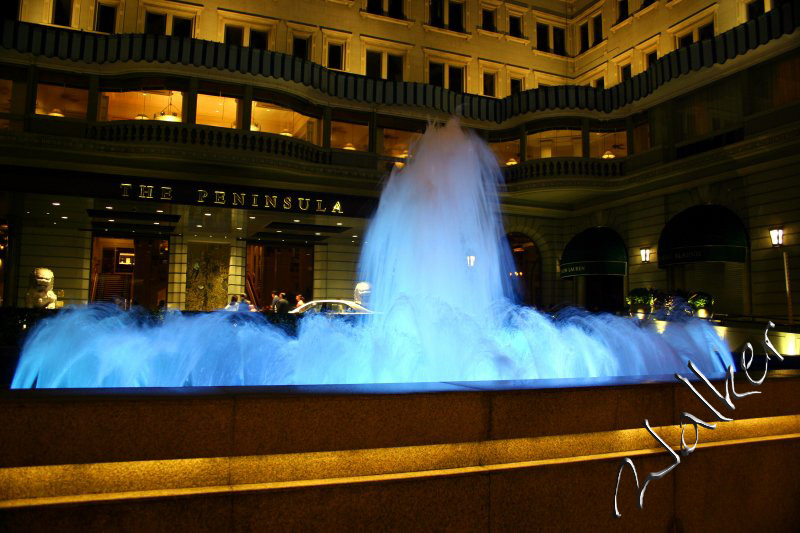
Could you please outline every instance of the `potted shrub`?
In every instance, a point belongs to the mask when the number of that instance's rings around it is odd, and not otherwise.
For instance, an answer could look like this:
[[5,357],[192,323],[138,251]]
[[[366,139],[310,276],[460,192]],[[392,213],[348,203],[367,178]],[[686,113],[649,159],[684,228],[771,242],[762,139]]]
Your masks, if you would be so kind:
[[713,311],[714,299],[711,294],[705,292],[697,291],[689,296],[688,303],[692,309],[695,316],[705,319],[711,319],[713,316]]
[[653,290],[642,288],[631,289],[626,298],[626,302],[629,307],[629,312],[631,317],[636,317],[640,319],[646,318],[650,315],[654,301]]

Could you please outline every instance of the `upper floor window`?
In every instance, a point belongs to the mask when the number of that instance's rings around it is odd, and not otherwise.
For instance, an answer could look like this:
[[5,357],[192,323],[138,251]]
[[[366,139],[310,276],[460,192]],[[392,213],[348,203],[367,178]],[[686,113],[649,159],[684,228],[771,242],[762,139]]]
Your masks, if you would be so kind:
[[599,14],[593,18],[593,45],[596,45],[603,41],[603,37],[602,20],[602,16],[603,15]]
[[493,72],[483,72],[483,96],[495,97],[497,96],[496,85],[497,78],[497,74]]
[[384,11],[383,6],[383,0],[367,0],[366,12],[374,14],[383,15]]
[[327,68],[331,69],[340,70],[344,69],[344,43],[329,43],[327,51]]
[[623,65],[620,69],[620,81],[623,82],[632,78],[631,64]]
[[172,13],[152,11],[147,11],[145,15],[144,33],[154,35],[171,35],[176,37],[189,38],[193,37],[193,26],[194,22],[193,18],[178,15]]
[[646,69],[648,69],[653,68],[656,64],[658,59],[657,55],[657,51],[652,51],[646,55]]
[[96,12],[95,31],[104,33],[111,34],[116,32],[116,25],[118,6],[114,4],[98,3]]
[[536,33],[537,41],[536,46],[537,50],[545,52],[551,52],[550,44],[549,31],[549,26],[541,23],[536,23]]
[[580,25],[579,30],[579,39],[580,47],[578,53],[583,53],[591,47],[595,46],[601,43],[603,39],[602,32],[602,15],[598,14]]
[[293,36],[292,41],[292,56],[305,60],[310,60],[310,52],[311,36]]
[[52,5],[51,22],[56,25],[65,26],[71,26],[73,6],[73,0],[53,0]]
[[511,14],[513,15],[509,15],[509,35],[513,37],[524,38],[523,25],[523,20],[522,16]]
[[183,94],[177,91],[165,90],[138,90],[134,91],[100,91],[99,98],[98,121],[132,120],[159,120],[175,122],[181,122],[182,112]]
[[482,23],[481,28],[486,31],[497,32],[496,17],[497,13],[495,9],[482,8]]
[[598,89],[603,89],[605,88],[604,83],[604,77],[600,77],[596,79],[595,79],[593,83],[595,88]]
[[367,0],[365,11],[372,14],[380,15],[398,19],[405,19],[404,8],[404,0]]
[[237,128],[239,125],[239,99],[220,95],[201,94],[197,94],[196,123],[202,125],[206,125],[227,128]]
[[520,161],[520,142],[518,138],[512,140],[496,142],[489,142],[489,146],[496,158],[499,165],[502,166],[512,166],[518,164]]
[[412,146],[422,135],[420,132],[394,129],[383,128],[381,136],[380,131],[378,136],[383,142],[381,153],[388,156],[405,159],[408,158]]
[[594,158],[612,159],[619,157],[624,157],[628,155],[627,142],[627,134],[625,130],[601,131],[603,132],[593,131],[589,131],[589,148],[590,150],[589,157]]
[[359,124],[340,121],[331,121],[331,130],[330,147],[335,148],[353,151],[369,151],[369,126],[364,124]]
[[580,39],[580,46],[579,53],[583,53],[589,49],[589,26],[588,22],[581,24],[579,29]]
[[566,33],[564,28],[556,27],[555,26],[552,28],[553,34],[553,53],[557,55],[566,56]]
[[582,136],[580,130],[570,130],[549,130],[526,135],[526,159],[533,159],[559,157],[582,157]]
[[404,59],[402,55],[392,53],[380,50],[366,50],[366,62],[365,75],[369,77],[399,82],[403,80],[404,64]]
[[430,0],[429,9],[429,24],[435,27],[448,29],[452,31],[463,33],[465,32],[465,5],[463,1],[451,0]]
[[564,27],[552,26],[542,23],[536,23],[536,31],[537,41],[536,46],[537,50],[545,52],[550,52],[557,55],[566,56],[566,33]]
[[36,99],[36,106],[35,113],[38,115],[48,115],[54,117],[64,117],[78,119],[85,119],[88,105],[88,90],[83,88],[68,87],[61,85],[55,85],[40,83],[37,86]]
[[448,89],[455,92],[464,92],[464,66],[443,63],[430,60],[428,68],[429,79],[428,83],[437,86]]
[[251,110],[251,121],[250,130],[297,138],[317,145],[321,145],[321,120],[274,104],[253,100]]
[[244,27],[240,26],[228,25],[226,23],[224,31],[224,43],[227,44],[239,46],[243,46],[244,42]]
[[628,0],[618,0],[618,16],[617,23],[621,22],[625,20],[629,17],[629,4]]
[[753,20],[765,13],[765,5],[764,0],[755,0],[746,4],[747,16],[747,21]]
[[714,25],[713,20],[702,24],[681,34],[677,35],[677,47],[681,48],[689,46],[693,43],[708,39],[712,39],[714,36]]
[[515,78],[511,77],[509,82],[510,90],[510,94],[514,94],[522,92],[524,89],[523,78]]

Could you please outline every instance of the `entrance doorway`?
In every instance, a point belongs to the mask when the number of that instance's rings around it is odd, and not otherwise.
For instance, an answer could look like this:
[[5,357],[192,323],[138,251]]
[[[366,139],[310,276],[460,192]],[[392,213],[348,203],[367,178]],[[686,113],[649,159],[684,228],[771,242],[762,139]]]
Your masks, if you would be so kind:
[[507,235],[516,269],[512,278],[516,281],[514,285],[518,301],[522,304],[541,308],[542,302],[542,283],[541,255],[533,240],[523,233],[513,232]]
[[585,283],[585,308],[590,311],[595,312],[609,312],[614,313],[624,309],[624,280],[623,276],[610,275],[584,275]]
[[168,240],[149,238],[138,239],[95,237],[93,241],[90,289],[90,301],[114,303],[125,308],[136,305],[155,310],[167,299],[168,263]]
[[247,257],[246,288],[249,296],[258,307],[270,306],[271,302],[271,291],[285,292],[290,303],[293,307],[295,295],[302,294],[307,301],[313,298],[314,250],[312,245],[283,245],[251,243],[247,247]]

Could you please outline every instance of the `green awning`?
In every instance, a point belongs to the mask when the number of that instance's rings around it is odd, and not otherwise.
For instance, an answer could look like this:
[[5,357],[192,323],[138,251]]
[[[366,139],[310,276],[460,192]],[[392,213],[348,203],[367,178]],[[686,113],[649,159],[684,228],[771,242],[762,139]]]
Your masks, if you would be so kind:
[[698,262],[745,262],[749,244],[747,229],[735,213],[721,205],[697,205],[689,208],[674,216],[665,226],[659,239],[657,252],[659,268],[675,264]]
[[606,227],[593,227],[583,231],[571,239],[565,248],[561,258],[560,273],[562,279],[570,277],[586,275],[614,275],[623,276],[627,274],[627,249],[623,240],[613,229]]

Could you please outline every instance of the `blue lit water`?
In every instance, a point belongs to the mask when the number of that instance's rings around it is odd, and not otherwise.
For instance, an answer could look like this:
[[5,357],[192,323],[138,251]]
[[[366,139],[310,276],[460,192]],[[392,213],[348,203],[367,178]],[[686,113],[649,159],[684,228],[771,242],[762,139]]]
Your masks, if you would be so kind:
[[576,311],[554,319],[531,308],[516,305],[510,298],[513,292],[507,273],[514,270],[502,223],[497,192],[502,175],[493,155],[486,144],[451,121],[446,127],[430,128],[414,148],[408,166],[390,176],[363,245],[358,279],[371,281],[370,307],[378,312],[360,321],[344,321],[316,315],[302,319],[295,337],[255,316],[235,320],[229,312],[190,315],[171,311],[162,321],[143,320],[143,316],[102,305],[69,309],[39,323],[26,342],[11,387],[127,387],[438,382],[662,375],[685,371],[689,358],[707,375],[721,374],[734,358],[710,325],[700,320],[672,321],[661,335],[652,327],[627,318]]

